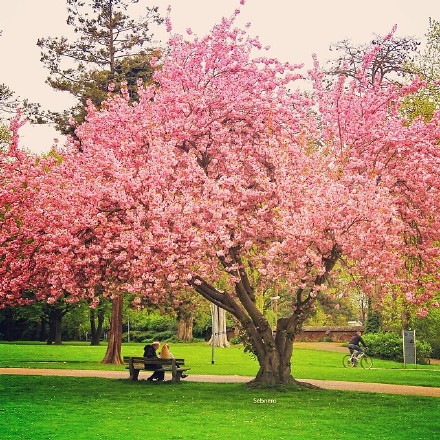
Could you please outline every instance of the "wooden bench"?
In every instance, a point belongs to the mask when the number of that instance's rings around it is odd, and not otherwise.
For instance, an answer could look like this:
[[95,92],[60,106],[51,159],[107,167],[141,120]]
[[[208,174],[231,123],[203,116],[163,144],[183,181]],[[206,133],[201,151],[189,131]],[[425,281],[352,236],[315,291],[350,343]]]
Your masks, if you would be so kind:
[[[127,366],[126,368],[129,369],[131,381],[137,381],[141,370],[171,372],[173,382],[179,382],[181,378],[183,373],[190,368],[182,368],[182,365],[184,365],[184,359],[154,359],[142,357],[124,357],[123,359]],[[155,365],[159,365],[163,368],[157,369],[151,368]]]

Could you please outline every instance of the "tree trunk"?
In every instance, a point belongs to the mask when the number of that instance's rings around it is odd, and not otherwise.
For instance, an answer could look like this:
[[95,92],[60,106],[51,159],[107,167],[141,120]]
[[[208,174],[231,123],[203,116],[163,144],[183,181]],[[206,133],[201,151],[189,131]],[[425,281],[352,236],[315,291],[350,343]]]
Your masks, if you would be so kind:
[[123,363],[121,355],[122,339],[122,321],[123,299],[123,294],[116,294],[112,300],[112,313],[110,321],[110,329],[108,339],[108,344],[106,353],[104,358],[101,363],[106,364],[111,364],[122,365]]
[[47,342],[48,345],[54,344],[58,345],[62,345],[62,320],[64,316],[71,310],[72,306],[68,304],[62,299],[57,302],[53,304],[46,304],[44,308],[44,312],[46,316],[49,327]]
[[39,338],[38,340],[42,342],[48,339],[48,336],[46,331],[47,321],[46,317],[44,316],[42,316],[40,320],[39,331]]
[[[105,316],[105,311],[101,306],[96,309],[90,309],[90,314],[91,336],[91,346],[99,346],[102,334],[103,325]],[[96,321],[97,318],[97,323]]]
[[178,324],[177,331],[176,335],[177,339],[184,341],[191,341],[193,338],[193,316],[189,314],[178,314]]
[[246,267],[239,254],[240,247],[229,249],[228,258],[223,256],[219,257],[220,262],[229,273],[233,273],[236,279],[234,292],[219,290],[201,277],[196,276],[190,280],[190,285],[201,295],[215,305],[232,314],[240,324],[246,348],[257,356],[260,368],[253,383],[260,386],[286,385],[291,383],[300,384],[291,376],[291,359],[293,352],[293,343],[295,338],[313,306],[316,297],[314,289],[327,281],[328,275],[341,255],[339,247],[335,243],[329,255],[322,258],[325,270],[323,274],[319,274],[310,282],[292,292],[293,310],[290,316],[278,319],[275,338],[270,324],[263,311],[258,308],[258,296],[255,288],[251,283]]
[[292,377],[291,372],[290,359],[286,359],[278,350],[274,350],[265,354],[265,355],[260,363],[260,367],[255,379],[251,382],[255,384],[260,384],[264,386],[281,385],[285,385],[291,383],[296,383],[295,379]]
[[8,307],[5,309],[4,320],[4,340],[8,341],[12,341],[15,339],[13,333],[12,328],[13,330],[13,311],[12,307]]
[[62,345],[62,317],[63,315],[61,310],[56,306],[51,307],[48,317],[49,331],[47,341],[47,345],[55,344],[56,345]]
[[260,384],[264,386],[279,385],[284,385],[294,383],[299,384],[292,376],[291,371],[291,361],[295,336],[299,329],[300,323],[297,316],[279,319],[277,323],[277,330],[275,338],[268,322],[257,329],[257,333],[260,338],[262,343],[256,344],[256,354],[259,361],[260,367],[255,379],[252,382],[256,384]]
[[61,309],[56,308],[55,310],[54,317],[55,332],[54,343],[56,345],[61,345],[62,343],[62,320],[63,314]]

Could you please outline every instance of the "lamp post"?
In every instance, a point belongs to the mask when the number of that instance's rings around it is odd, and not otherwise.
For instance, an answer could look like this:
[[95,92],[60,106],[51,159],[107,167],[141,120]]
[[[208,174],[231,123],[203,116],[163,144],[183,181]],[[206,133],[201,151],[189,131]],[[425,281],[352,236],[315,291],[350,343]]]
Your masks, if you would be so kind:
[[212,351],[211,360],[211,364],[214,364],[215,360],[215,352],[216,336],[216,332],[218,328],[218,306],[214,304],[211,304],[212,322],[212,328],[211,345]]

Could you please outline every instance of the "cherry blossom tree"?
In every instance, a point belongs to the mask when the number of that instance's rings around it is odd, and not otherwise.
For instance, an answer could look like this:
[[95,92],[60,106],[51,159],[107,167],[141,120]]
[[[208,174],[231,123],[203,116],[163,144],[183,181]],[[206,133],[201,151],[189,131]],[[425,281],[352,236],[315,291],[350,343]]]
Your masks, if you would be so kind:
[[[341,76],[330,89],[324,86],[322,71],[317,61],[308,75],[313,86],[313,93],[289,92],[299,77],[297,67],[255,54],[264,49],[259,42],[233,26],[237,13],[230,19],[225,19],[205,38],[174,36],[170,41],[170,50],[154,78],[156,86],[143,88],[138,104],[122,97],[109,101],[106,108],[98,112],[91,109],[88,121],[76,131],[85,150],[116,157],[124,170],[134,168],[141,177],[129,191],[143,207],[143,233],[149,236],[133,270],[143,269],[133,279],[137,289],[147,295],[188,285],[204,297],[231,313],[242,324],[261,367],[254,382],[266,384],[293,382],[290,366],[295,336],[313,305],[317,294],[325,291],[330,275],[336,282],[341,271],[368,293],[377,295],[378,284],[382,294],[391,290],[426,310],[438,290],[438,219],[436,208],[439,187],[438,166],[439,114],[428,123],[421,120],[407,121],[399,111],[403,97],[424,86],[417,80],[405,87],[367,82],[365,73],[380,47],[369,54],[355,80]],[[250,275],[256,271],[266,282],[277,285],[290,302],[291,313],[278,319],[276,336],[258,305],[259,286]]]
[[[136,208],[125,187],[129,181],[132,189],[136,179],[126,172],[122,175],[119,165],[111,155],[99,157],[79,153],[75,146],[53,152],[47,158],[36,158],[18,150],[16,136],[9,149],[2,157],[1,227],[0,232],[1,241],[0,268],[2,277],[0,295],[2,305],[26,304],[35,301],[46,301],[51,305],[61,298],[71,303],[86,298],[94,307],[102,296],[112,297],[114,318],[105,363],[122,363],[121,354],[122,328],[116,324],[122,313],[122,294],[133,293],[130,265],[135,265],[138,251],[143,250],[142,240],[146,237],[145,233],[135,236],[143,223],[141,199]],[[159,297],[152,294],[152,302]]]
[[[139,102],[131,102],[127,92],[108,100],[99,111],[90,106],[87,121],[76,130],[84,153],[75,155],[74,148],[64,153],[60,169],[39,183],[41,201],[31,215],[46,219],[47,238],[38,263],[50,269],[50,299],[66,290],[74,297],[94,294],[93,286],[101,286],[108,296],[134,292],[160,301],[162,295],[191,287],[200,295],[232,314],[241,325],[260,365],[255,384],[286,384],[295,382],[290,372],[294,338],[313,306],[318,293],[325,294],[330,276],[334,284],[348,276],[368,294],[376,296],[391,292],[420,307],[422,315],[434,304],[438,290],[439,230],[437,207],[439,196],[439,113],[429,121],[405,119],[399,110],[404,97],[424,86],[419,80],[402,87],[391,84],[368,83],[365,73],[380,48],[375,48],[366,58],[355,79],[340,76],[330,88],[324,80],[324,74],[317,61],[305,76],[298,67],[265,56],[261,42],[234,26],[239,10],[229,19],[224,19],[204,38],[174,35],[155,75],[153,85],[139,88]],[[259,304],[262,290],[272,284],[290,312],[278,317],[275,335]],[[313,91],[305,93],[295,82],[306,77]],[[52,269],[50,261],[56,251],[59,258]]]

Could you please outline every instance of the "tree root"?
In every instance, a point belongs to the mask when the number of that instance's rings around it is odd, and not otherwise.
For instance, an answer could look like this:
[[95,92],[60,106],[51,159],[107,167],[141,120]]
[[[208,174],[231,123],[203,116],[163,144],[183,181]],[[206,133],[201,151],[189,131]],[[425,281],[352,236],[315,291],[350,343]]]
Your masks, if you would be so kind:
[[285,382],[265,381],[254,379],[246,384],[247,387],[253,389],[277,390],[280,391],[303,391],[308,389],[315,390],[320,390],[321,388],[315,385],[306,382],[298,381],[291,377],[289,380]]

